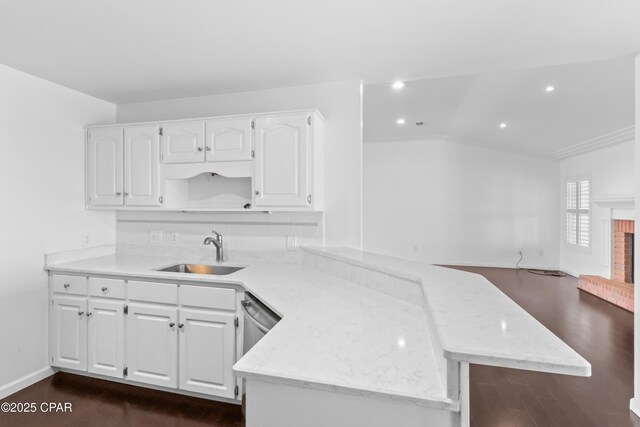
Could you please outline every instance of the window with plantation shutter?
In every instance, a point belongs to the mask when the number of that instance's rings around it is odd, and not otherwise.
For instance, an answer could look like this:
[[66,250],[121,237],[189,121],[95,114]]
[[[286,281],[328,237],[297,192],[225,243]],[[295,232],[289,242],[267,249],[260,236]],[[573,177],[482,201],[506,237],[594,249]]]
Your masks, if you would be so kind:
[[566,187],[566,243],[588,248],[590,245],[590,180],[577,179],[568,181]]

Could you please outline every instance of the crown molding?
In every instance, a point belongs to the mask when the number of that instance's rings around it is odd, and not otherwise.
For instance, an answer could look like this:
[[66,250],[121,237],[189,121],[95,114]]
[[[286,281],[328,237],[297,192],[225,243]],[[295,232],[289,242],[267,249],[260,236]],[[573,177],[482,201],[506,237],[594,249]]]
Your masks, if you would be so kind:
[[551,153],[553,158],[562,159],[582,154],[621,143],[633,140],[635,139],[635,126],[633,125],[615,131],[571,146]]

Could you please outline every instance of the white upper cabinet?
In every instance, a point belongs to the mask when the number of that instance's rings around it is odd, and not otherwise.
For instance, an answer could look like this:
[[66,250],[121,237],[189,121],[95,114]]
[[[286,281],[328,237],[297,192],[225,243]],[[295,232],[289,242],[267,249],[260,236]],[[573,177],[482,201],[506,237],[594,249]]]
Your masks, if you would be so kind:
[[123,130],[121,126],[112,128],[99,128],[89,130],[87,137],[87,158],[86,179],[88,204],[92,206],[121,206],[123,202]]
[[255,172],[254,177],[255,197],[255,207],[307,206],[310,195],[308,191],[308,159],[311,140],[310,135],[310,115],[304,114],[262,117],[255,119]]
[[162,157],[163,163],[171,164],[174,163],[189,163],[204,162],[205,158],[204,147],[204,122],[184,122],[167,124],[162,126]]
[[[182,210],[244,210],[319,211],[323,209],[323,139],[324,119],[316,110],[208,118],[88,128],[86,166],[87,206],[94,208],[144,209],[155,208]],[[220,177],[205,182],[204,177]]]
[[160,138],[158,126],[139,126],[124,128],[124,195],[125,205],[134,206],[158,206],[162,204],[160,189],[160,177],[159,173],[160,161]]
[[251,159],[251,127],[252,119],[247,117],[242,118],[220,119],[211,120],[206,122],[206,142],[205,146],[207,162],[246,161]]

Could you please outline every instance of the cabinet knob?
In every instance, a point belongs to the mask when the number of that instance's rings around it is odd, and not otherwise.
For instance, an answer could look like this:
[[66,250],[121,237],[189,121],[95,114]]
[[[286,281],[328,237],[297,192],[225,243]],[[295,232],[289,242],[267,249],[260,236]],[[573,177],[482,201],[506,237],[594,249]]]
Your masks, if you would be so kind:
[[201,147],[197,147],[197,151],[202,152],[203,150],[203,148]]
[[206,146],[206,151],[211,151],[211,147],[210,146]]
[[185,326],[183,325],[185,324],[181,323],[177,326],[181,329]]
[[122,193],[120,192],[116,192],[115,195],[118,196],[122,195]]
[[258,190],[256,190],[255,193],[256,195],[260,195],[260,191]]
[[64,285],[63,283],[63,287],[66,289],[70,287],[70,284],[69,283],[65,283]]
[[105,292],[109,289],[107,287],[103,287],[101,288],[102,292]]
[[172,328],[176,325],[174,324],[176,323],[172,322],[170,324],[169,322],[169,327]]
[[78,311],[78,316],[83,316],[84,315],[84,311],[80,311],[79,313]]
[[91,312],[87,312],[86,315],[88,317],[92,316],[92,313]]
[[124,192],[124,196],[128,196],[130,194],[128,192]]

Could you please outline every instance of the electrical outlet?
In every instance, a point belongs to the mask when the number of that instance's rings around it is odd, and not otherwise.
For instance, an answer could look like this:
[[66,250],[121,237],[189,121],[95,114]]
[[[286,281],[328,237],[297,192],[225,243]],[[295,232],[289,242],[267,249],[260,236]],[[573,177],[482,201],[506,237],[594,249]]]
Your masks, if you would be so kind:
[[161,244],[162,242],[162,230],[158,229],[153,229],[155,230],[150,230],[149,235],[149,240],[151,244]]
[[539,256],[544,256],[544,251],[541,247],[539,250]]
[[297,246],[297,237],[295,236],[287,236],[286,239],[286,244],[287,250],[294,250]]
[[179,233],[177,232],[172,232],[171,235],[171,243],[175,244],[178,243],[179,239]]
[[86,247],[87,246],[89,246],[91,240],[90,238],[90,234],[86,232],[82,233],[82,245]]

